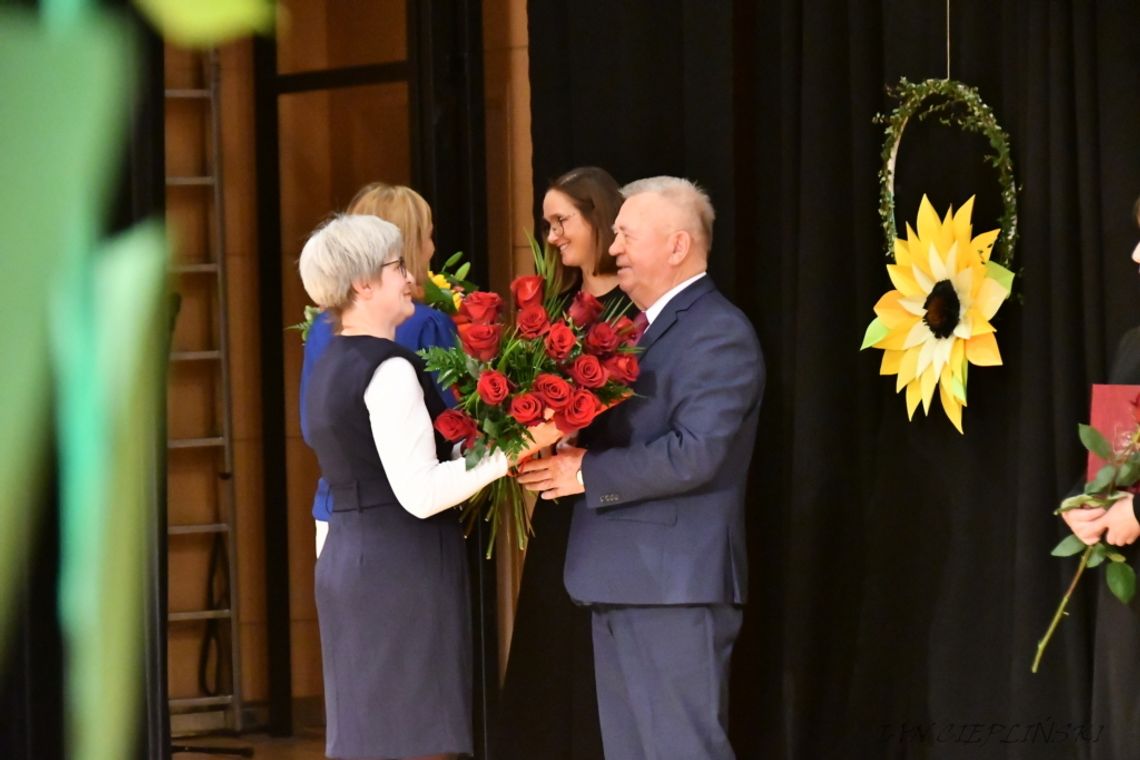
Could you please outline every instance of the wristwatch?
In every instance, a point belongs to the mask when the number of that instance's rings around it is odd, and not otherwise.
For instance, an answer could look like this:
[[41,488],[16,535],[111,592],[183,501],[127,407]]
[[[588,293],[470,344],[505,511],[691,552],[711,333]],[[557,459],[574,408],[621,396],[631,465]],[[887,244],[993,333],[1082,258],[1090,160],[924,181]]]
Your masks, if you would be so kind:
[[576,473],[576,477],[578,484],[584,488],[584,480],[582,470],[583,469],[579,468]]

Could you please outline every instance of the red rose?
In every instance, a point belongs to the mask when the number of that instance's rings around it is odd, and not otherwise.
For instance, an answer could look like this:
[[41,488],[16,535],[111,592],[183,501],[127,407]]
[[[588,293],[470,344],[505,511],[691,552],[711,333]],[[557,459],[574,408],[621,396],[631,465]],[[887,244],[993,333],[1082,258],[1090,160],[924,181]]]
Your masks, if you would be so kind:
[[617,354],[604,361],[604,367],[612,378],[617,381],[628,385],[637,380],[640,370],[636,356],[629,354]]
[[453,319],[458,324],[472,323],[490,325],[498,321],[503,304],[501,297],[497,293],[485,291],[476,291],[465,297],[462,302],[457,313]]
[[457,329],[463,348],[466,353],[480,361],[490,361],[498,354],[500,341],[501,325],[492,325],[468,323],[459,325]]
[[637,323],[624,315],[614,322],[613,327],[624,345],[630,346],[636,345],[644,331],[644,326],[639,327]]
[[517,306],[521,309],[532,304],[542,304],[545,281],[541,275],[518,276],[511,284],[511,289]]
[[1133,413],[1134,421],[1140,426],[1140,394],[1138,394],[1136,398],[1132,401],[1130,403],[1133,409]]
[[509,382],[503,374],[493,370],[488,370],[481,373],[478,379],[476,389],[483,402],[492,406],[500,404],[509,394]]
[[585,350],[596,355],[608,355],[616,349],[620,339],[618,333],[608,324],[604,322],[598,322],[591,327],[585,339]]
[[579,388],[574,393],[568,405],[562,410],[555,414],[553,420],[560,431],[566,434],[588,426],[601,409],[601,404],[593,393]]
[[444,438],[451,442],[464,441],[465,445],[470,446],[478,436],[478,430],[475,420],[465,413],[454,409],[450,409],[443,412],[435,419],[434,427]]
[[584,291],[579,291],[576,295],[568,310],[568,315],[573,322],[580,327],[585,327],[593,322],[602,312],[603,306],[597,298]]
[[596,356],[584,354],[577,358],[567,371],[573,380],[580,385],[587,388],[600,388],[606,383],[607,373]]
[[520,336],[527,339],[538,338],[549,330],[550,325],[548,316],[546,311],[540,303],[533,303],[521,309],[518,313],[516,322]]
[[577,343],[577,339],[573,331],[565,323],[561,321],[552,325],[545,339],[546,354],[556,361],[562,361],[566,359]]
[[514,419],[521,424],[530,426],[542,422],[543,402],[540,397],[532,393],[523,393],[516,396],[511,400],[509,412]]
[[570,400],[572,392],[570,385],[562,378],[556,375],[548,373],[538,374],[534,381],[532,390],[549,408],[559,410],[565,407]]

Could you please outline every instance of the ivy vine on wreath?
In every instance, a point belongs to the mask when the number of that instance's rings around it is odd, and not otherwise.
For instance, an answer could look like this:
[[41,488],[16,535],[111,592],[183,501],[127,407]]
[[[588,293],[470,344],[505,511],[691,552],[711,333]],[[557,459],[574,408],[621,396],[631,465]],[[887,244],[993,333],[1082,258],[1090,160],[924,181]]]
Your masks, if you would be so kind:
[[996,168],[1000,185],[1003,210],[1000,220],[1001,234],[998,241],[997,262],[1010,269],[1018,234],[1017,191],[1010,152],[1010,137],[998,123],[991,108],[984,102],[976,88],[952,79],[930,79],[920,82],[911,82],[903,77],[896,86],[887,88],[887,94],[901,102],[889,115],[877,114],[874,122],[885,125],[885,137],[881,154],[879,211],[887,256],[893,257],[897,232],[895,219],[894,177],[898,151],[904,129],[913,117],[921,121],[935,115],[941,124],[958,128],[985,136],[993,150],[985,156],[985,161]]

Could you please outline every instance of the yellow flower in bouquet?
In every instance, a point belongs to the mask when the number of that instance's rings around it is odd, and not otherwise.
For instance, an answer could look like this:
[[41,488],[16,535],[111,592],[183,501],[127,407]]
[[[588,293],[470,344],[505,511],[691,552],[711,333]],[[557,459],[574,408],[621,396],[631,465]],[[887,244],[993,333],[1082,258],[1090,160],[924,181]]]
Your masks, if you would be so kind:
[[991,320],[1009,295],[1014,274],[989,258],[1000,229],[972,235],[973,196],[955,214],[952,206],[941,221],[927,197],[923,195],[917,219],[917,232],[907,224],[907,239],[896,238],[893,264],[886,267],[894,289],[886,293],[873,308],[877,316],[868,327],[862,346],[883,349],[880,375],[896,375],[896,392],[906,389],[907,416],[911,419],[920,402],[927,415],[937,388],[944,412],[957,429],[962,432],[962,409],[966,404],[968,365],[994,366],[1002,363]]

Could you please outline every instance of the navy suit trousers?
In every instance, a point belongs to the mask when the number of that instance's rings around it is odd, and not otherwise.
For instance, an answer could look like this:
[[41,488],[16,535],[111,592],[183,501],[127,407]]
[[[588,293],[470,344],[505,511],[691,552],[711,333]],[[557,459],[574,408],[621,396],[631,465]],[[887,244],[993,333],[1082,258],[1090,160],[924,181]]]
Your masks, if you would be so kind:
[[731,652],[742,622],[742,609],[736,605],[710,605],[625,606],[601,605],[591,606],[600,722],[606,760],[734,760],[727,734],[728,677]]

